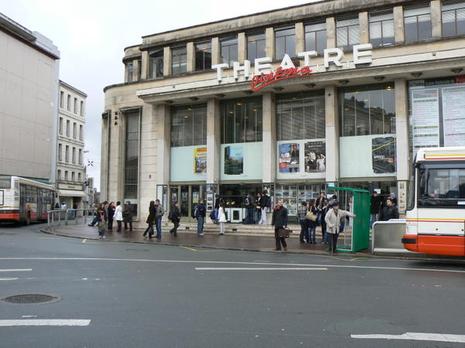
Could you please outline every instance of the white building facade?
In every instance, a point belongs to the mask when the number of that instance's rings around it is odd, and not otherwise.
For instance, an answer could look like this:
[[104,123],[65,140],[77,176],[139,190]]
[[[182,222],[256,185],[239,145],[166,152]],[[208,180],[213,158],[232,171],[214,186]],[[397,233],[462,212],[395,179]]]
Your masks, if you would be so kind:
[[87,95],[78,89],[60,80],[58,99],[59,99],[59,113],[57,129],[58,138],[57,151],[57,185],[59,200],[61,204],[65,203],[68,208],[81,208],[87,205],[87,196],[85,188],[86,176],[86,167],[84,161],[84,153],[85,145],[84,138],[85,116],[85,104]]

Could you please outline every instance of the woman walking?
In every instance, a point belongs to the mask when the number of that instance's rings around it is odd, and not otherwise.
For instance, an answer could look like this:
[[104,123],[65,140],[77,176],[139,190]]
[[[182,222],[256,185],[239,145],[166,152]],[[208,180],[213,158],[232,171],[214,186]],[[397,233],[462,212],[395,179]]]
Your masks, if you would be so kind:
[[224,235],[225,224],[226,222],[227,221],[223,202],[220,202],[220,203],[218,211],[218,219],[220,227],[220,235]]
[[282,230],[283,230],[287,227],[288,219],[288,213],[287,209],[283,205],[283,201],[279,200],[273,212],[272,219],[272,224],[275,228],[276,251],[280,251],[282,246],[285,252],[287,249],[287,244],[285,238],[282,234]]
[[355,218],[356,216],[350,212],[345,210],[339,209],[339,204],[337,201],[333,201],[327,213],[326,212],[325,220],[327,225],[327,229],[329,245],[329,251],[331,255],[336,252],[337,241],[341,226],[342,223],[341,220],[346,218],[347,216]]
[[143,235],[144,239],[147,235],[148,234],[149,239],[151,239],[154,233],[153,227],[155,220],[156,209],[155,207],[155,203],[152,199],[149,204],[149,214],[147,218],[146,222],[148,225],[147,229],[144,231]]
[[122,215],[123,210],[120,201],[117,201],[115,210],[113,219],[117,221],[117,232],[121,232],[123,217],[123,213]]

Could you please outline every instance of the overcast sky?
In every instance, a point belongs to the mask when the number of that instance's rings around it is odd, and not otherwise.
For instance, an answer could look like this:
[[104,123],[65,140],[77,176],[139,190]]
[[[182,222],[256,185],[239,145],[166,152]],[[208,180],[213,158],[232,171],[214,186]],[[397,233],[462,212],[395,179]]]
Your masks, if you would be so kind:
[[61,52],[60,71],[60,79],[87,93],[86,134],[85,138],[87,154],[87,159],[94,162],[94,167],[88,167],[87,175],[95,177],[96,185],[99,189],[100,173],[100,157],[101,115],[104,105],[103,89],[106,85],[123,82],[123,67],[122,60],[124,47],[141,43],[141,36],[197,24],[289,6],[311,2],[313,1],[283,0],[277,1],[267,0],[237,0],[233,1],[203,0],[190,1],[184,0],[171,1],[163,0],[81,0],[77,1],[59,0],[0,0],[0,11],[9,17],[31,30],[39,32],[51,39]]

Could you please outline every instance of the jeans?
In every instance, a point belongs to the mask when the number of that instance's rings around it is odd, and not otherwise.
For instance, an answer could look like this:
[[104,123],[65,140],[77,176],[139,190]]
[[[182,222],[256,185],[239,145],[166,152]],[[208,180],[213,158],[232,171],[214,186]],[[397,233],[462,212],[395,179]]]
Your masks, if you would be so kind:
[[117,220],[117,232],[121,232],[122,222],[123,221]]
[[109,230],[111,231],[113,227],[113,219],[108,219],[108,230]]
[[305,242],[303,241],[310,242],[308,234],[308,225],[306,220],[305,219],[301,219],[303,220],[300,220],[301,231],[299,236],[300,242]]
[[278,231],[283,227],[275,227],[275,234],[276,250],[281,250],[281,245],[285,250],[287,249],[287,245],[286,241],[284,237],[279,237],[279,233]]
[[124,229],[126,230],[128,229],[128,225],[129,225],[129,229],[132,233],[132,220],[128,221],[124,221]]
[[322,241],[323,244],[323,242],[327,243],[328,242],[327,238],[327,234],[328,234],[326,231],[326,223],[323,217],[321,224]]
[[316,243],[316,225],[312,223],[308,225],[307,232],[307,242]]
[[162,229],[161,225],[162,217],[160,216],[161,217],[156,217],[156,238],[160,240],[162,235]]
[[205,217],[202,216],[198,216],[197,219],[197,234],[199,235],[203,233],[204,225],[204,221]]
[[261,208],[261,213],[260,217],[259,224],[266,224],[267,219],[266,214],[266,208]]
[[147,228],[143,234],[144,238],[148,233],[150,239],[154,233],[153,227],[153,223],[148,223],[148,227]]
[[177,230],[179,226],[179,221],[175,220],[174,222],[173,220],[173,227],[170,231],[170,233],[171,233],[175,236],[177,236]]

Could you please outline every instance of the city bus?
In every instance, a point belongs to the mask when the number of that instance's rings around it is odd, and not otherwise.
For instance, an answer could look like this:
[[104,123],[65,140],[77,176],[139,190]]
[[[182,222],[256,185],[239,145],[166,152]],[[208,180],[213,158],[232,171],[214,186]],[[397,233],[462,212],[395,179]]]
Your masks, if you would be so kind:
[[465,256],[465,147],[447,147],[443,148],[430,148],[420,149],[417,154],[414,163],[413,179],[409,195],[409,206],[406,213],[406,232],[402,239],[403,244],[405,249],[415,252],[437,255],[458,256]]
[[47,211],[52,209],[55,201],[56,193],[54,186],[32,180],[14,176],[0,176],[0,222],[11,222],[24,223],[28,224],[32,222],[47,221]]

